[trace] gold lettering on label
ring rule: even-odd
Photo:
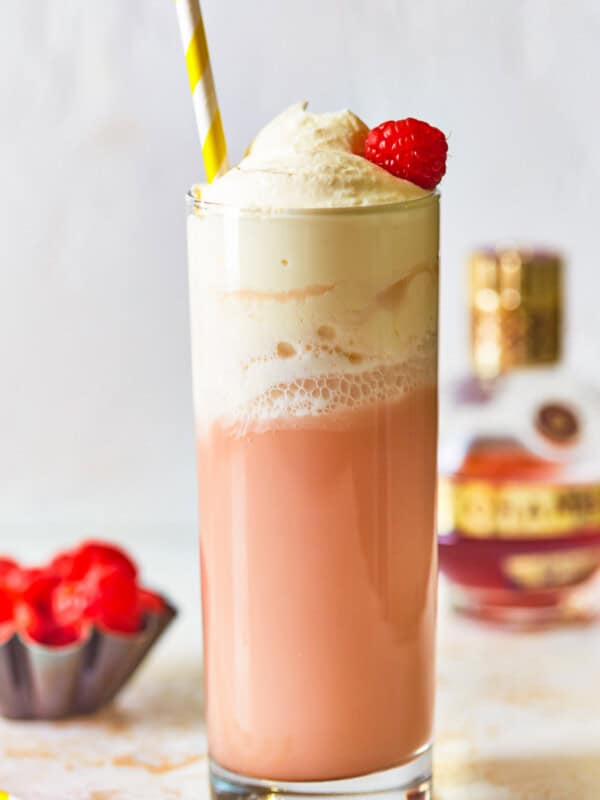
[[[456,531],[462,535],[477,538],[503,538],[507,539],[540,538],[553,538],[589,532],[600,532],[600,483],[571,486],[508,483],[498,485],[483,481],[441,478],[438,505],[438,526],[441,533]]]

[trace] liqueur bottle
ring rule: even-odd
[[[441,568],[451,584],[454,605],[469,614],[510,624],[536,624],[564,618],[576,591],[596,573],[600,566],[600,390],[573,373],[561,360],[563,264],[558,254],[546,250],[491,249],[474,252],[469,264],[469,291],[472,375],[447,387],[441,399],[439,514],[439,543]]]

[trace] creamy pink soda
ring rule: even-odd
[[[259,134],[247,163],[215,183],[193,205],[189,220],[190,284],[198,452],[207,723],[211,757],[218,765],[245,777],[283,781],[315,781],[360,776],[406,763],[431,742],[436,561],[434,526],[436,423],[438,199],[370,164],[354,153],[365,127],[353,114],[313,115],[294,107]]]

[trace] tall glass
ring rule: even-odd
[[[194,384],[197,426],[207,721],[213,790],[218,794],[391,792],[394,797],[427,798],[430,790],[436,576],[434,525],[437,393],[438,195],[433,193],[421,200],[379,207],[260,212],[210,205],[188,197],[188,227]]]

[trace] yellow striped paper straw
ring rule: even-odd
[[[202,153],[208,183],[229,169],[224,133],[217,98],[200,7],[198,0],[176,0],[176,7],[195,114],[202,147]]]

